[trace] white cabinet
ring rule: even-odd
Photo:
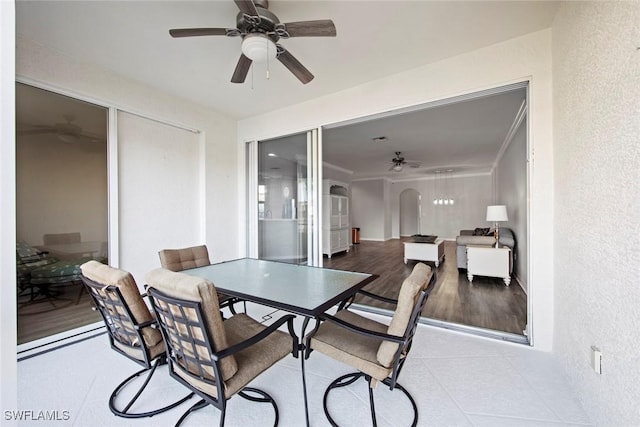
[[[331,181],[325,181],[325,192],[332,192],[323,194],[323,218],[322,222],[323,236],[323,254],[327,254],[329,258],[335,253],[343,251],[349,251],[350,247],[350,231],[348,190],[345,184],[339,185]]]
[[[511,278],[510,275],[511,268],[510,263],[510,248],[506,247],[495,248],[494,247],[467,245],[467,274],[469,282],[472,282],[474,275],[496,277],[502,278],[506,286],[510,285]]]

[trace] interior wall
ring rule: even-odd
[[[555,231],[553,235],[556,247],[555,280],[556,322],[554,348],[594,425],[624,426],[639,425],[638,397],[640,393],[640,354],[637,349],[640,338],[640,285],[640,255],[634,238],[640,234],[640,149],[637,138],[640,133],[639,107],[640,91],[640,3],[636,2],[562,2],[553,25],[554,124],[555,186]],[[601,376],[590,368],[591,346],[599,347],[603,355]]]
[[[82,241],[107,241],[107,157],[106,143],[65,143],[50,135],[25,135],[18,138],[16,146],[16,185],[17,239],[25,241],[31,245],[43,245],[43,234],[54,233],[81,232]]]
[[[530,224],[532,271],[530,287],[536,287],[530,298],[533,313],[530,339],[536,348],[551,351],[553,324],[553,267],[554,251],[548,237],[553,227],[553,202],[549,200],[553,192],[552,123],[551,116],[551,29],[530,34],[390,76],[300,104],[239,121],[238,130],[239,151],[244,149],[244,142],[290,134],[328,124],[335,124],[348,120],[491,88],[529,79],[530,103],[529,107],[532,150],[537,154],[530,189],[531,210]],[[481,216],[478,221],[485,222]]]
[[[361,240],[385,241],[385,235],[386,208],[385,199],[385,182],[381,179],[372,180],[353,181],[351,187],[351,209],[352,227],[359,227]]]
[[[394,239],[400,236],[399,220],[400,216],[399,200],[402,192],[411,188],[417,190],[421,195],[421,213],[420,224],[421,234],[429,234],[438,236],[445,239],[454,240],[461,229],[473,229],[477,227],[488,227],[492,224],[486,223],[486,207],[492,202],[492,177],[488,174],[469,176],[452,176],[447,186],[454,201],[454,205],[433,205],[433,199],[440,194],[435,179],[426,179],[393,182],[391,201]]]
[[[503,204],[507,206],[508,222],[500,223],[500,227],[509,227],[513,232],[516,239],[516,247],[514,261],[514,274],[526,293],[528,289],[528,279],[527,275],[528,257],[527,212],[527,151],[527,127],[525,118],[521,123],[495,169],[496,191],[496,204]]]
[[[399,198],[399,220],[400,236],[411,236],[415,234],[420,234],[419,226],[420,196],[419,192],[412,188],[401,191]],[[393,203],[393,198],[390,202]]]

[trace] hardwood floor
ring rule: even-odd
[[[459,273],[456,265],[455,242],[445,240],[445,261],[438,267],[438,280],[425,306],[423,315],[430,318],[455,323],[523,335],[527,320],[527,296],[515,280],[507,288],[501,279],[476,276],[473,283],[469,282],[465,273]],[[402,241],[407,239],[393,239],[385,242],[364,241],[360,244],[352,246],[349,253],[334,254],[331,259],[324,258],[324,267],[342,270],[357,271],[376,274],[381,276],[365,288],[371,292],[396,299],[403,280],[409,276],[416,262],[411,260],[405,265],[403,259],[404,250]],[[392,308],[388,305],[365,297],[359,297],[358,303],[385,308]],[[427,263],[433,268],[435,263]]]
[[[76,305],[76,301],[80,291],[81,282],[69,285],[60,286],[56,289],[63,293],[57,296],[61,299],[53,301],[57,308],[49,302],[42,301],[35,304],[23,305],[19,304],[17,320],[18,326],[18,334],[17,343],[21,344],[96,322],[101,321],[100,314],[92,309],[91,297],[84,291]],[[21,303],[25,298],[20,298]]]

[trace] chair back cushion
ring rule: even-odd
[[[420,292],[428,286],[432,273],[431,268],[423,263],[417,263],[410,276],[405,279],[400,290],[396,310],[388,327],[387,334],[398,336],[404,336],[408,326],[413,311],[418,301]],[[391,367],[394,361],[395,355],[398,349],[398,344],[388,341],[383,341],[380,345],[377,355],[377,359],[379,363],[386,367]]]
[[[71,233],[43,234],[43,241],[44,245],[53,245],[73,243],[81,243],[81,232],[73,232]]]
[[[137,285],[131,273],[106,265],[94,260],[90,260],[80,266],[83,275],[87,278],[105,287],[112,286],[118,288],[126,305],[131,313],[133,320],[137,324],[153,320],[153,317],[148,307],[141,296]],[[145,342],[148,347],[152,347],[162,342],[162,337],[159,330],[149,327],[141,328],[141,333]],[[124,343],[131,345],[135,345],[138,343]],[[101,297],[105,296],[103,291]]]
[[[201,245],[180,249],[166,249],[159,251],[159,255],[162,268],[177,272],[184,270],[209,265],[210,263],[208,251],[206,245]]]
[[[160,267],[148,273],[146,279],[149,286],[170,297],[200,303],[206,329],[214,352],[220,351],[230,346],[228,341],[219,308],[219,303],[217,293],[213,284],[207,280],[182,273],[174,272]],[[233,376],[239,369],[234,356],[227,356],[220,361],[220,370],[224,381]],[[206,365],[211,365],[211,357],[199,347],[193,357],[209,359],[204,361]],[[187,316],[191,322],[198,322],[197,314],[192,310],[187,312]],[[182,366],[182,368],[189,370],[190,366]],[[208,375],[215,377],[212,370]],[[192,371],[193,374],[199,375],[198,371]],[[173,345],[170,341],[168,345]]]

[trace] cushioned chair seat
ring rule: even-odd
[[[377,359],[377,354],[382,340],[374,338],[356,334],[336,324],[325,322],[311,339],[312,348],[334,359],[345,363],[381,381],[389,376],[391,369],[381,366]],[[379,333],[387,333],[388,326],[346,310],[340,310],[335,317],[356,326]]]
[[[225,382],[225,398],[229,398],[247,385],[254,378],[291,352],[291,336],[281,331],[276,331],[263,340],[240,352],[234,354],[238,368],[235,374]],[[238,314],[223,322],[229,346],[234,345],[251,337],[267,328],[263,325],[244,314]],[[216,388],[210,384],[196,380],[183,373],[180,369],[176,369],[176,373],[196,388],[216,398],[217,394]]]

